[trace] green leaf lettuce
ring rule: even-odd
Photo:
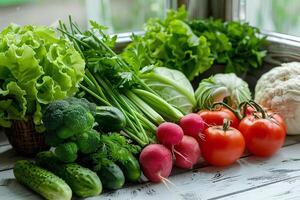
[[[84,73],[84,68],[85,64],[83,59],[70,42],[62,38],[58,37],[53,29],[46,27],[41,27],[28,25],[23,27],[13,24],[11,24],[0,33],[0,122],[0,126],[9,127],[12,120],[26,120],[28,116],[32,116],[37,127],[42,125],[41,118],[41,107],[46,104],[58,99],[62,99],[68,96],[72,96],[77,90],[79,82],[83,79]],[[36,129],[42,130],[42,127]]]

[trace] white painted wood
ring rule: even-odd
[[[282,148],[280,152],[271,158],[267,159],[258,158],[253,156],[243,158],[237,163],[231,166],[223,168],[206,167],[173,176],[168,179],[177,186],[168,185],[169,189],[161,183],[157,184],[146,183],[121,189],[110,193],[105,193],[100,196],[89,198],[91,200],[120,199],[124,200],[129,199],[146,199],[189,199],[193,200],[200,199],[218,199],[227,195],[235,193],[237,195],[242,192],[249,191],[246,195],[251,195],[251,190],[255,191],[255,189],[274,186],[273,191],[277,187],[284,190],[284,187],[288,188],[286,180],[295,180],[300,177],[300,158],[299,154],[300,150],[300,143]],[[37,196],[17,184],[13,178],[12,170],[8,170],[0,173],[0,185],[0,199],[5,196],[3,199],[13,200],[26,199],[35,199]],[[290,190],[295,192],[294,196],[300,194],[298,189]],[[266,195],[262,192],[255,195]],[[240,195],[235,198],[231,199],[240,199]],[[281,188],[281,182],[284,186]],[[285,199],[283,195],[282,199]],[[298,186],[298,181],[296,186]]]
[[[1,172],[0,175],[0,199],[3,200],[32,200],[43,199],[37,195],[23,186],[19,184],[16,180],[13,175],[13,171],[11,170],[6,170],[8,171]]]
[[[19,155],[13,150],[11,145],[6,145],[4,146],[0,146],[0,171],[2,171],[6,169],[10,169],[13,168],[14,163],[18,160],[23,159],[29,159],[24,157],[23,157]]]
[[[299,200],[300,198],[300,176],[298,176],[291,178],[287,178],[286,180],[282,181],[273,184],[267,185],[269,184],[259,186],[258,188],[253,189],[236,194],[233,194],[219,199],[222,200],[232,200],[243,199],[248,200],[252,199],[259,200],[284,200],[282,199],[289,200]]]

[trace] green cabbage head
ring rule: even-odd
[[[42,131],[43,128],[41,120],[42,115],[41,110],[43,106],[55,100],[62,99],[68,96],[72,96],[77,90],[80,81],[83,79],[85,62],[80,55],[75,49],[72,43],[62,38],[57,36],[55,31],[49,27],[41,26],[33,26],[29,25],[21,27],[15,24],[11,24],[0,33],[0,126],[5,127],[10,127],[12,120],[26,120],[29,116],[33,117],[36,129]]]

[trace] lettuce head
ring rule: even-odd
[[[11,127],[11,120],[26,120],[28,116],[33,117],[37,130],[42,131],[41,110],[43,106],[55,100],[62,99],[75,94],[78,88],[79,82],[83,79],[85,63],[80,54],[75,49],[71,42],[56,35],[56,32],[51,28],[43,26],[35,26],[29,25],[23,26],[19,26],[15,24],[11,24],[0,33],[0,126],[5,127]]]

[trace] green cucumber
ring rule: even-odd
[[[117,131],[117,132],[121,130],[125,127],[126,123],[126,119],[123,113],[118,109],[114,107],[110,106],[99,106],[98,108],[97,106],[95,117],[94,115],[95,121],[98,124],[97,129],[101,130],[105,132],[112,132]]]
[[[65,181],[60,178],[54,174],[40,167],[29,161],[25,160],[21,160],[16,162],[13,171],[14,175],[18,181],[28,187],[42,196],[46,199],[51,200],[70,200],[72,197],[72,191]]]
[[[115,162],[110,161],[101,166],[100,170],[98,170],[96,171],[103,183],[103,187],[107,189],[118,189],[122,188],[125,182],[125,178],[123,173],[119,166],[114,163]]]
[[[86,197],[99,195],[102,191],[102,184],[99,178],[96,173],[89,169],[81,166],[75,163],[61,163],[53,153],[49,151],[44,151],[46,152],[41,152],[37,154],[36,159],[36,163],[41,166],[52,172],[67,182],[76,196],[81,197]]]
[[[124,174],[126,178],[126,180],[133,182],[135,182],[139,180],[141,175],[141,171],[139,163],[137,159],[131,154],[129,154],[127,160],[123,161],[122,163],[118,163]]]

